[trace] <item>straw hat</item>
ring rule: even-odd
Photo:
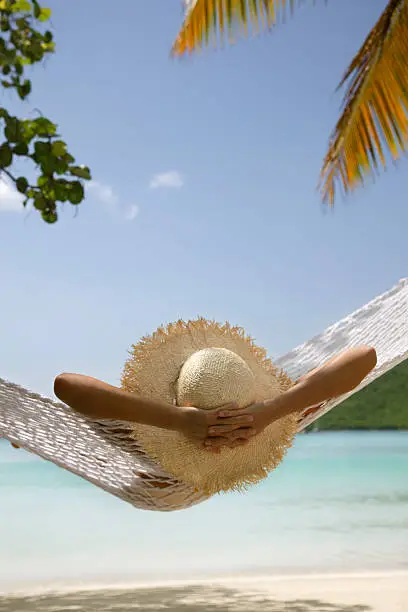
[[[241,328],[223,325],[200,318],[194,321],[173,323],[166,328],[159,328],[152,336],[143,338],[139,343],[133,346],[122,375],[122,388],[149,398],[183,406],[190,405],[204,409],[212,409],[234,401],[241,407],[275,397],[293,385],[289,377],[274,367],[263,349],[257,347]],[[291,415],[278,420],[243,446],[232,449],[223,448],[218,455],[207,451],[181,433],[138,424],[132,426],[132,436],[137,439],[148,454],[154,459],[170,474],[208,495],[223,491],[244,489],[266,477],[269,472],[280,464],[297,431],[297,415]]]

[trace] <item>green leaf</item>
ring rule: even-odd
[[[54,170],[56,174],[62,175],[66,174],[67,171],[69,166],[64,157],[62,158],[54,159]]]
[[[30,65],[34,62],[33,61],[30,57],[25,57],[21,56],[19,59],[19,63],[23,66],[26,65]]]
[[[38,187],[42,188],[43,187],[49,182],[49,178],[43,175],[42,175],[38,177],[37,182]]]
[[[47,208],[47,202],[43,195],[41,193],[37,192],[36,192],[34,196],[34,202],[33,204],[36,209],[41,211],[45,211]]]
[[[68,164],[73,164],[71,163],[75,162],[75,158],[73,156],[68,153],[63,157],[64,161]]]
[[[11,72],[11,68],[9,64],[5,64],[2,69],[2,71],[3,75],[7,76]]]
[[[50,182],[41,189],[42,192],[44,196],[47,200],[49,202],[55,203],[56,199],[56,195],[53,182]]]
[[[53,173],[55,169],[55,164],[56,158],[52,155],[51,146],[49,142],[40,141],[36,141],[34,145],[34,152],[32,155],[32,159],[40,166],[42,173],[49,175]]]
[[[20,140],[27,144],[30,143],[36,134],[36,130],[34,122],[30,120],[24,120],[21,124],[21,133]]]
[[[46,8],[44,7],[40,9],[40,12],[38,16],[39,21],[44,22],[48,21],[50,19],[52,12],[53,11],[49,8]]]
[[[31,39],[29,46],[26,50],[26,55],[30,58],[32,62],[38,62],[42,60],[44,53],[43,46],[42,48],[42,43],[40,41]]]
[[[69,190],[70,184],[64,179],[60,179],[55,181],[54,185],[55,193],[55,199],[62,202],[66,202],[68,199]]]
[[[15,0],[15,1],[11,6],[11,11],[12,13],[21,12],[31,12],[31,3],[26,0]]]
[[[24,142],[19,142],[21,143],[16,144],[13,149],[13,153],[20,156],[24,156],[28,154],[29,150],[28,145]]]
[[[10,30],[10,24],[7,18],[5,17],[3,17],[0,22],[0,28],[2,32],[6,32]]]
[[[91,173],[89,168],[85,166],[81,165],[83,166],[73,166],[69,168],[69,173],[72,175],[84,180],[91,180]]]
[[[47,53],[54,53],[55,51],[55,44],[54,42],[50,42],[48,43],[44,42],[41,46],[44,54]]]
[[[5,168],[9,167],[12,163],[13,159],[13,154],[10,145],[7,143],[3,143],[0,147],[0,168]]]
[[[58,219],[57,214],[55,210],[45,209],[47,210],[42,211],[41,215],[44,221],[50,224],[51,224],[55,223]]]
[[[67,152],[67,147],[66,143],[60,140],[59,140],[52,142],[52,152],[56,157],[60,157],[64,156]]]
[[[19,30],[22,30],[30,27],[30,23],[26,17],[21,17],[17,19],[16,20],[16,24],[18,28],[17,33],[19,36],[20,34]],[[31,6],[30,9],[28,10],[31,10]]]
[[[24,100],[31,92],[31,83],[29,80],[25,80],[23,84],[19,85],[17,89],[19,97]]]
[[[24,194],[27,190],[28,188],[28,182],[26,178],[24,177],[19,177],[16,181],[16,187],[19,192]]]
[[[5,49],[4,54],[4,59],[10,63],[14,63],[16,59],[17,53],[16,49],[14,48],[15,46],[12,40],[11,41],[12,45],[10,45]],[[11,40],[13,36],[11,34],[10,38]]]
[[[38,161],[42,158],[49,155],[51,152],[51,146],[49,142],[39,140],[39,141],[35,142],[34,147],[35,154],[37,159],[35,160]]]
[[[55,124],[48,119],[44,117],[39,117],[32,122],[35,128],[35,133],[39,136],[51,136],[55,135],[57,127]]]
[[[10,116],[6,118],[6,125],[4,129],[4,133],[6,138],[9,142],[16,143],[20,140],[21,134],[21,123],[16,117]]]
[[[77,205],[81,203],[84,198],[84,189],[82,185],[79,181],[74,181],[70,184],[70,188],[68,194],[68,199],[72,204]]]

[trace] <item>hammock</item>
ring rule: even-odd
[[[162,511],[180,510],[196,504],[206,499],[202,493],[175,479],[154,462],[129,435],[129,428],[126,423],[114,421],[93,421],[78,414],[63,404],[30,392],[19,386],[0,379],[0,438],[4,438],[75,474],[140,509]],[[320,335],[295,349],[275,362],[277,366],[283,368],[294,380],[322,364],[335,354],[347,348],[361,344],[370,344],[376,348],[378,356],[378,366],[353,393],[388,371],[408,357],[408,278],[401,281],[391,290],[375,299],[359,310],[330,327]],[[343,401],[347,395],[327,403],[313,412],[307,411],[299,424],[299,431],[303,430],[318,418]]]

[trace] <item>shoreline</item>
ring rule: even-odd
[[[105,585],[95,589],[90,586],[60,590],[50,589],[44,591],[4,595],[0,594],[0,611],[6,612],[52,612],[71,609],[77,612],[127,612],[131,609],[144,611],[157,610],[164,612],[249,612],[334,612],[406,612],[408,608],[408,571],[370,572],[281,576],[277,575],[237,576],[214,579],[165,581],[123,585]]]
[[[218,577],[192,578],[146,579],[137,581],[123,580],[113,580],[102,583],[102,578],[93,582],[89,580],[82,582],[75,581],[62,583],[57,581],[52,584],[40,586],[26,583],[14,588],[3,590],[0,586],[0,598],[4,597],[39,596],[51,594],[56,595],[66,595],[74,593],[105,592],[111,592],[118,591],[123,592],[156,589],[167,589],[187,587],[220,585],[219,586],[237,585],[250,587],[258,584],[287,584],[303,582],[316,583],[324,583],[336,581],[379,580],[387,580],[400,579],[405,581],[408,590],[408,567],[405,571],[401,569],[373,570],[364,570],[345,572],[332,572],[314,571],[298,573],[288,573],[282,574],[276,573],[242,573],[226,574]]]

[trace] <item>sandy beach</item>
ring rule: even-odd
[[[0,596],[0,612],[62,612],[70,610],[94,612],[113,611],[117,612],[161,610],[171,612],[219,612],[224,611],[247,612],[402,612],[408,611],[408,573],[394,573],[341,575],[277,577],[237,578],[189,583],[177,582],[129,588],[119,587],[94,590],[69,589],[64,592],[43,592],[9,595]]]

